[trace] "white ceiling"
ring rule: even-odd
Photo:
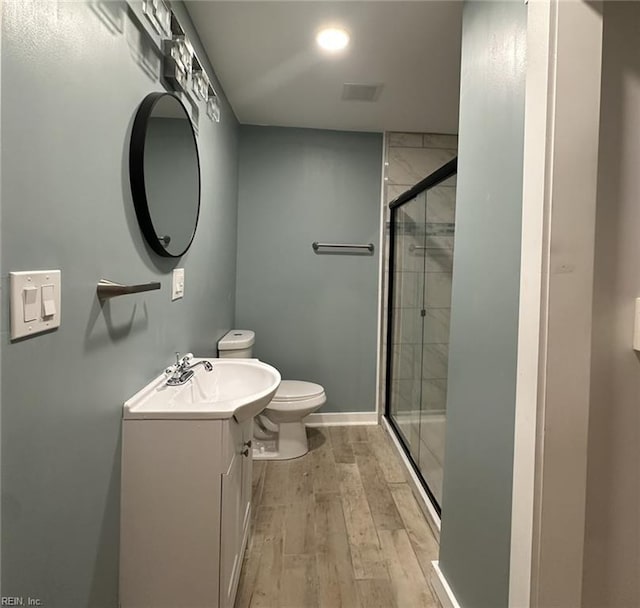
[[[186,4],[192,19],[224,89],[241,123],[345,130],[456,133],[458,117],[462,2],[453,1],[312,1],[244,1],[189,0]],[[315,47],[315,33],[324,25],[340,25],[351,33],[351,43],[346,52],[336,56],[328,56]],[[343,83],[385,84],[377,102],[342,101]]]

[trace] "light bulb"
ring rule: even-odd
[[[345,49],[349,43],[350,37],[346,30],[337,28],[327,28],[322,30],[317,34],[316,39],[317,44],[323,49],[333,53]]]

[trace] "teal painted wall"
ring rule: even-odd
[[[442,528],[441,533],[440,566],[461,606],[468,608],[502,608],[508,605],[512,482],[520,262],[527,6],[520,2],[467,2],[464,7],[459,138],[459,167],[456,206],[456,231],[453,276]]]
[[[47,608],[117,607],[118,587],[121,403],[171,363],[174,350],[214,354],[216,340],[234,325],[237,197],[237,122],[225,100],[219,125],[200,117],[198,137],[202,170],[202,204],[200,224],[191,250],[180,260],[161,259],[147,249],[135,220],[128,180],[128,149],[132,120],[144,95],[163,88],[143,70],[135,57],[145,49],[133,23],[125,16],[123,32],[110,31],[89,2],[2,2],[2,182],[1,193],[2,295],[2,595],[39,598]],[[9,342],[8,279],[9,270],[62,269],[62,324],[59,330],[15,343]],[[161,291],[119,298],[100,306],[94,292],[101,277],[128,283],[161,280]],[[175,265],[186,269],[185,299],[170,302],[170,272]],[[189,31],[194,40],[183,6],[173,1]],[[125,3],[108,3],[114,11]]]
[[[378,252],[382,155],[382,134],[242,126],[240,130],[240,170],[238,233],[238,265],[236,319],[239,328],[253,329],[256,333],[255,355],[277,367],[284,378],[313,381],[324,385],[328,398],[324,412],[374,411],[375,407],[376,381],[376,343],[378,296]],[[312,241],[345,243],[376,243],[375,255],[316,255],[311,248]]]

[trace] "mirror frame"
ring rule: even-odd
[[[192,244],[198,226],[201,202],[201,172],[200,159],[197,141],[191,118],[185,106],[177,96],[167,92],[155,92],[147,95],[140,104],[133,123],[129,151],[129,173],[132,196],[136,215],[140,228],[147,243],[154,252],[164,257],[178,258],[185,254]],[[182,106],[188,121],[194,144],[198,166],[198,205],[195,224],[189,241],[184,250],[176,254],[170,253],[161,245],[160,236],[155,231],[149,207],[145,185],[144,168],[144,159],[146,135],[149,120],[156,104],[163,96],[171,96]]]

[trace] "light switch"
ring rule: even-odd
[[[32,271],[10,272],[10,310],[11,336],[12,340],[36,334],[57,328],[61,322],[61,270],[46,270],[44,271]]]
[[[172,301],[179,299],[184,297],[184,290],[185,272],[184,268],[178,268],[173,270],[172,281]]]
[[[24,322],[28,323],[36,320],[38,311],[37,299],[38,291],[36,287],[32,286],[28,286],[23,289],[23,314]]]
[[[55,301],[55,294],[54,285],[50,284],[46,285],[43,285],[41,289],[42,296],[42,317],[51,317],[55,314],[56,310]]]

